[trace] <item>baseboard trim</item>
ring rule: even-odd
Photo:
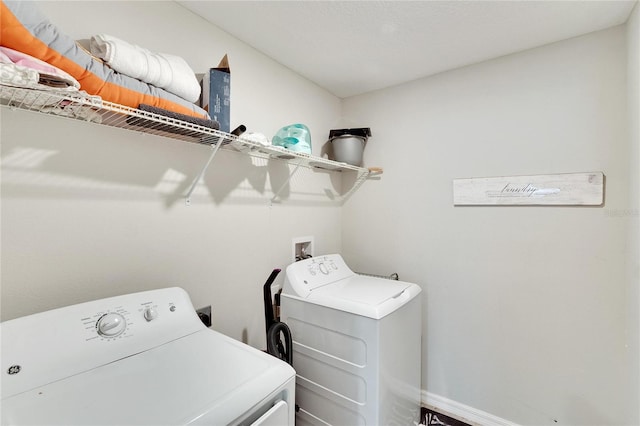
[[[518,424],[463,404],[435,394],[422,390],[421,397],[422,406],[445,415],[475,426],[519,426]]]

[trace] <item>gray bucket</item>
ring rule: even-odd
[[[344,135],[336,136],[330,139],[332,146],[335,161],[342,162],[356,166],[361,166],[362,164],[364,147],[367,140],[367,138],[365,137],[346,134]]]

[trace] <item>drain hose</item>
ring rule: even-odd
[[[267,333],[267,352],[272,355],[292,365],[292,341],[290,329],[285,323],[277,322],[271,325]],[[281,338],[281,337],[281,333],[284,338],[284,345]]]

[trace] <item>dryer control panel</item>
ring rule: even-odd
[[[337,281],[354,276],[355,274],[346,264],[343,259],[338,253],[310,258],[289,265],[286,269],[286,275],[283,290],[284,294],[305,298],[314,290]]]
[[[201,330],[205,328],[196,313],[187,294],[183,289],[175,287],[130,294],[92,301],[36,314],[0,323],[3,344],[1,350],[2,374],[2,399],[66,377],[72,376],[150,349]]]
[[[147,340],[152,340],[168,331],[177,327],[184,326],[183,322],[187,319],[192,319],[190,307],[183,302],[180,292],[152,291],[128,295],[126,297],[105,299],[84,304],[83,314],[80,320],[85,330],[85,341],[107,341],[127,338],[136,335],[138,339]],[[188,314],[185,318],[184,314]]]

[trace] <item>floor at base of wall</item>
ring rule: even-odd
[[[428,426],[470,426],[470,425],[459,420],[452,418],[440,413],[431,410],[423,407],[421,409],[421,424]]]

